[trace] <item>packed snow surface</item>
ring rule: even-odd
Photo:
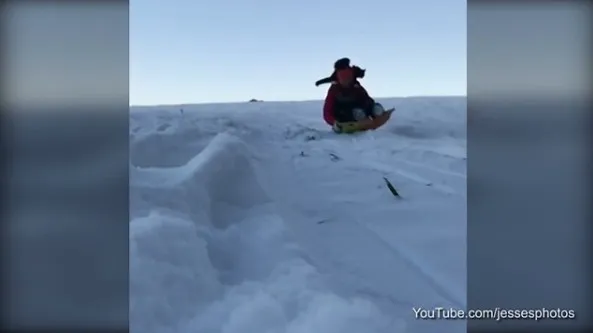
[[[418,320],[412,308],[466,308],[466,97],[428,97],[377,100],[387,107],[397,107],[390,121],[379,130],[351,135],[333,134],[321,117],[322,102],[270,102],[172,106],[132,107],[130,127],[131,148],[130,297],[130,325],[134,333],[190,332],[195,333],[323,333],[466,332],[464,320]],[[401,196],[397,198],[388,190],[384,177],[393,184]]]

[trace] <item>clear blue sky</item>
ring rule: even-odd
[[[324,98],[328,86],[314,87],[315,81],[330,74],[335,60],[341,57],[349,57],[353,63],[367,69],[367,76],[361,81],[373,97],[425,95],[466,95],[466,0],[300,0],[296,1],[260,0],[132,0],[130,10],[130,104],[135,105],[244,101],[253,98],[268,100],[303,100]]]

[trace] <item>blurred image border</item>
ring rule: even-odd
[[[592,237],[593,185],[592,181],[593,83],[593,3],[586,1],[506,1],[468,0],[467,22],[468,82],[468,150],[467,309],[503,309],[510,310],[559,309],[577,311],[574,320],[473,320],[468,322],[468,332],[586,332],[592,328]]]
[[[115,0],[9,0],[0,2],[0,98],[2,165],[2,281],[2,332],[129,332],[129,1]],[[61,289],[45,290],[53,295],[51,299],[30,289],[22,293],[13,283],[43,284],[47,274],[66,274],[74,283],[64,282]],[[43,232],[37,229],[35,236],[18,234],[15,230],[32,221],[22,219],[16,211],[24,211],[28,217],[44,211],[45,217],[36,222],[43,223]],[[22,248],[49,253],[68,250],[54,261],[22,260]],[[64,171],[52,174],[41,165],[26,162],[36,152],[42,153],[48,164]],[[20,181],[27,178],[25,171],[43,180],[33,192]],[[75,175],[88,175],[68,184],[52,183],[50,178],[66,179]],[[40,273],[23,276],[15,275],[15,266]],[[92,240],[87,242],[77,239],[77,232],[92,234]],[[43,128],[37,133],[22,128],[34,123]],[[63,302],[65,309],[74,307],[76,311],[57,311]],[[53,126],[60,127],[62,131],[43,131]],[[81,257],[90,258],[81,269]],[[26,243],[32,239],[39,239],[33,244]],[[68,216],[66,222],[58,216]]]

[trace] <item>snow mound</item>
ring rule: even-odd
[[[240,140],[228,134],[219,134],[200,152],[185,164],[175,168],[133,168],[130,176],[133,189],[138,189],[137,194],[133,196],[131,206],[144,211],[157,207],[168,210],[177,214],[184,214],[193,221],[200,224],[208,224],[223,228],[230,219],[224,216],[230,211],[248,208],[269,201],[265,193],[259,184],[249,160],[248,149]]]
[[[202,333],[285,332],[290,333],[313,332],[339,333],[360,332],[397,332],[403,330],[402,324],[390,314],[383,313],[369,300],[344,298],[332,291],[331,284],[317,269],[304,250],[300,248],[256,174],[250,147],[239,138],[228,133],[213,134],[158,125],[148,132],[135,127],[135,139],[132,144],[131,179],[130,267],[130,327],[132,332],[198,332]],[[162,148],[176,146],[176,152]]]

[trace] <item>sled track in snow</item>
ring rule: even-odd
[[[291,137],[297,141],[290,147],[307,152],[304,156],[288,149],[283,143],[268,142],[266,146],[260,143],[274,158],[267,161],[263,172],[277,178],[269,180],[269,188],[274,197],[279,199],[284,217],[290,224],[300,244],[313,253],[312,260],[339,285],[344,286],[344,292],[371,298],[383,305],[387,311],[399,313],[409,310],[410,306],[419,306],[419,299],[440,299],[436,304],[423,304],[427,306],[449,306],[462,309],[465,302],[403,252],[386,243],[375,231],[362,224],[354,217],[346,220],[336,217],[331,213],[333,205],[319,196],[319,180],[307,180],[309,173],[302,168],[296,169],[294,163],[298,162],[300,166],[306,165],[313,156],[325,156],[328,151],[335,151],[337,155],[345,158],[337,161],[327,158],[328,168],[344,168],[343,163],[349,163],[357,154],[345,152],[346,148],[336,149],[335,140],[303,140],[306,136],[297,136]],[[363,247],[366,252],[374,253],[378,256],[373,259],[346,257],[339,252],[350,248],[354,245]],[[290,189],[296,193],[308,193],[309,195],[298,200],[284,190],[279,191],[274,189]],[[368,174],[363,169],[373,168],[373,164],[365,163],[359,174]],[[328,207],[327,211],[312,211],[310,207]],[[412,320],[407,325],[414,326],[429,325]],[[312,132],[287,129],[286,133],[310,133]],[[425,179],[411,176],[415,182],[425,183]],[[417,289],[408,287],[424,283],[424,288]],[[391,285],[389,281],[399,281],[397,286]],[[347,285],[359,285],[353,289]],[[320,225],[318,221],[328,222]],[[387,169],[385,165],[380,166]]]
[[[410,277],[421,276],[426,282],[439,296],[443,301],[453,307],[461,308],[465,302],[456,297],[412,260],[392,246],[388,244],[372,230],[360,223],[356,219],[336,221],[336,217],[328,216],[326,212],[317,212],[304,216],[293,208],[293,219],[303,221],[290,224],[294,226],[312,225],[315,220],[322,220],[326,222],[339,222],[334,231],[344,235],[352,235],[351,243],[343,239],[335,239],[339,243],[334,244],[335,248],[346,248],[353,244],[360,244],[360,239],[367,239],[361,245],[377,248],[377,253],[389,254],[384,257],[379,266],[367,266],[365,274],[371,277],[390,275],[395,279],[401,280],[401,273],[398,269],[410,269],[414,274],[410,273]],[[290,167],[290,161],[281,161],[276,168],[283,168],[285,173],[283,177],[273,180],[278,188],[302,188],[297,192],[311,193],[312,196],[296,204],[303,212],[312,205],[308,203],[312,200],[316,201],[317,206],[332,207],[331,203],[319,203],[325,200],[314,195],[317,191],[313,188],[306,188],[312,184],[300,176],[306,175]],[[320,236],[319,242],[310,242],[309,246],[317,246],[314,244],[327,244],[332,237],[331,233]],[[405,302],[405,298],[397,297],[397,290],[392,298],[395,303]],[[416,293],[411,293],[407,302],[414,303]],[[329,247],[312,252],[321,253],[329,251]],[[305,230],[301,230],[303,237],[310,235]],[[283,211],[291,211],[290,207],[284,207]],[[354,268],[361,263],[351,263]],[[423,183],[423,179],[419,180],[412,177],[416,181]],[[387,267],[392,267],[393,269],[383,270]],[[324,229],[324,222],[319,228]],[[279,192],[275,196],[282,197]],[[327,228],[333,228],[328,226],[335,223],[329,223]],[[328,265],[324,263],[319,266]],[[275,150],[270,147],[270,151]],[[409,278],[412,283],[413,278]]]

